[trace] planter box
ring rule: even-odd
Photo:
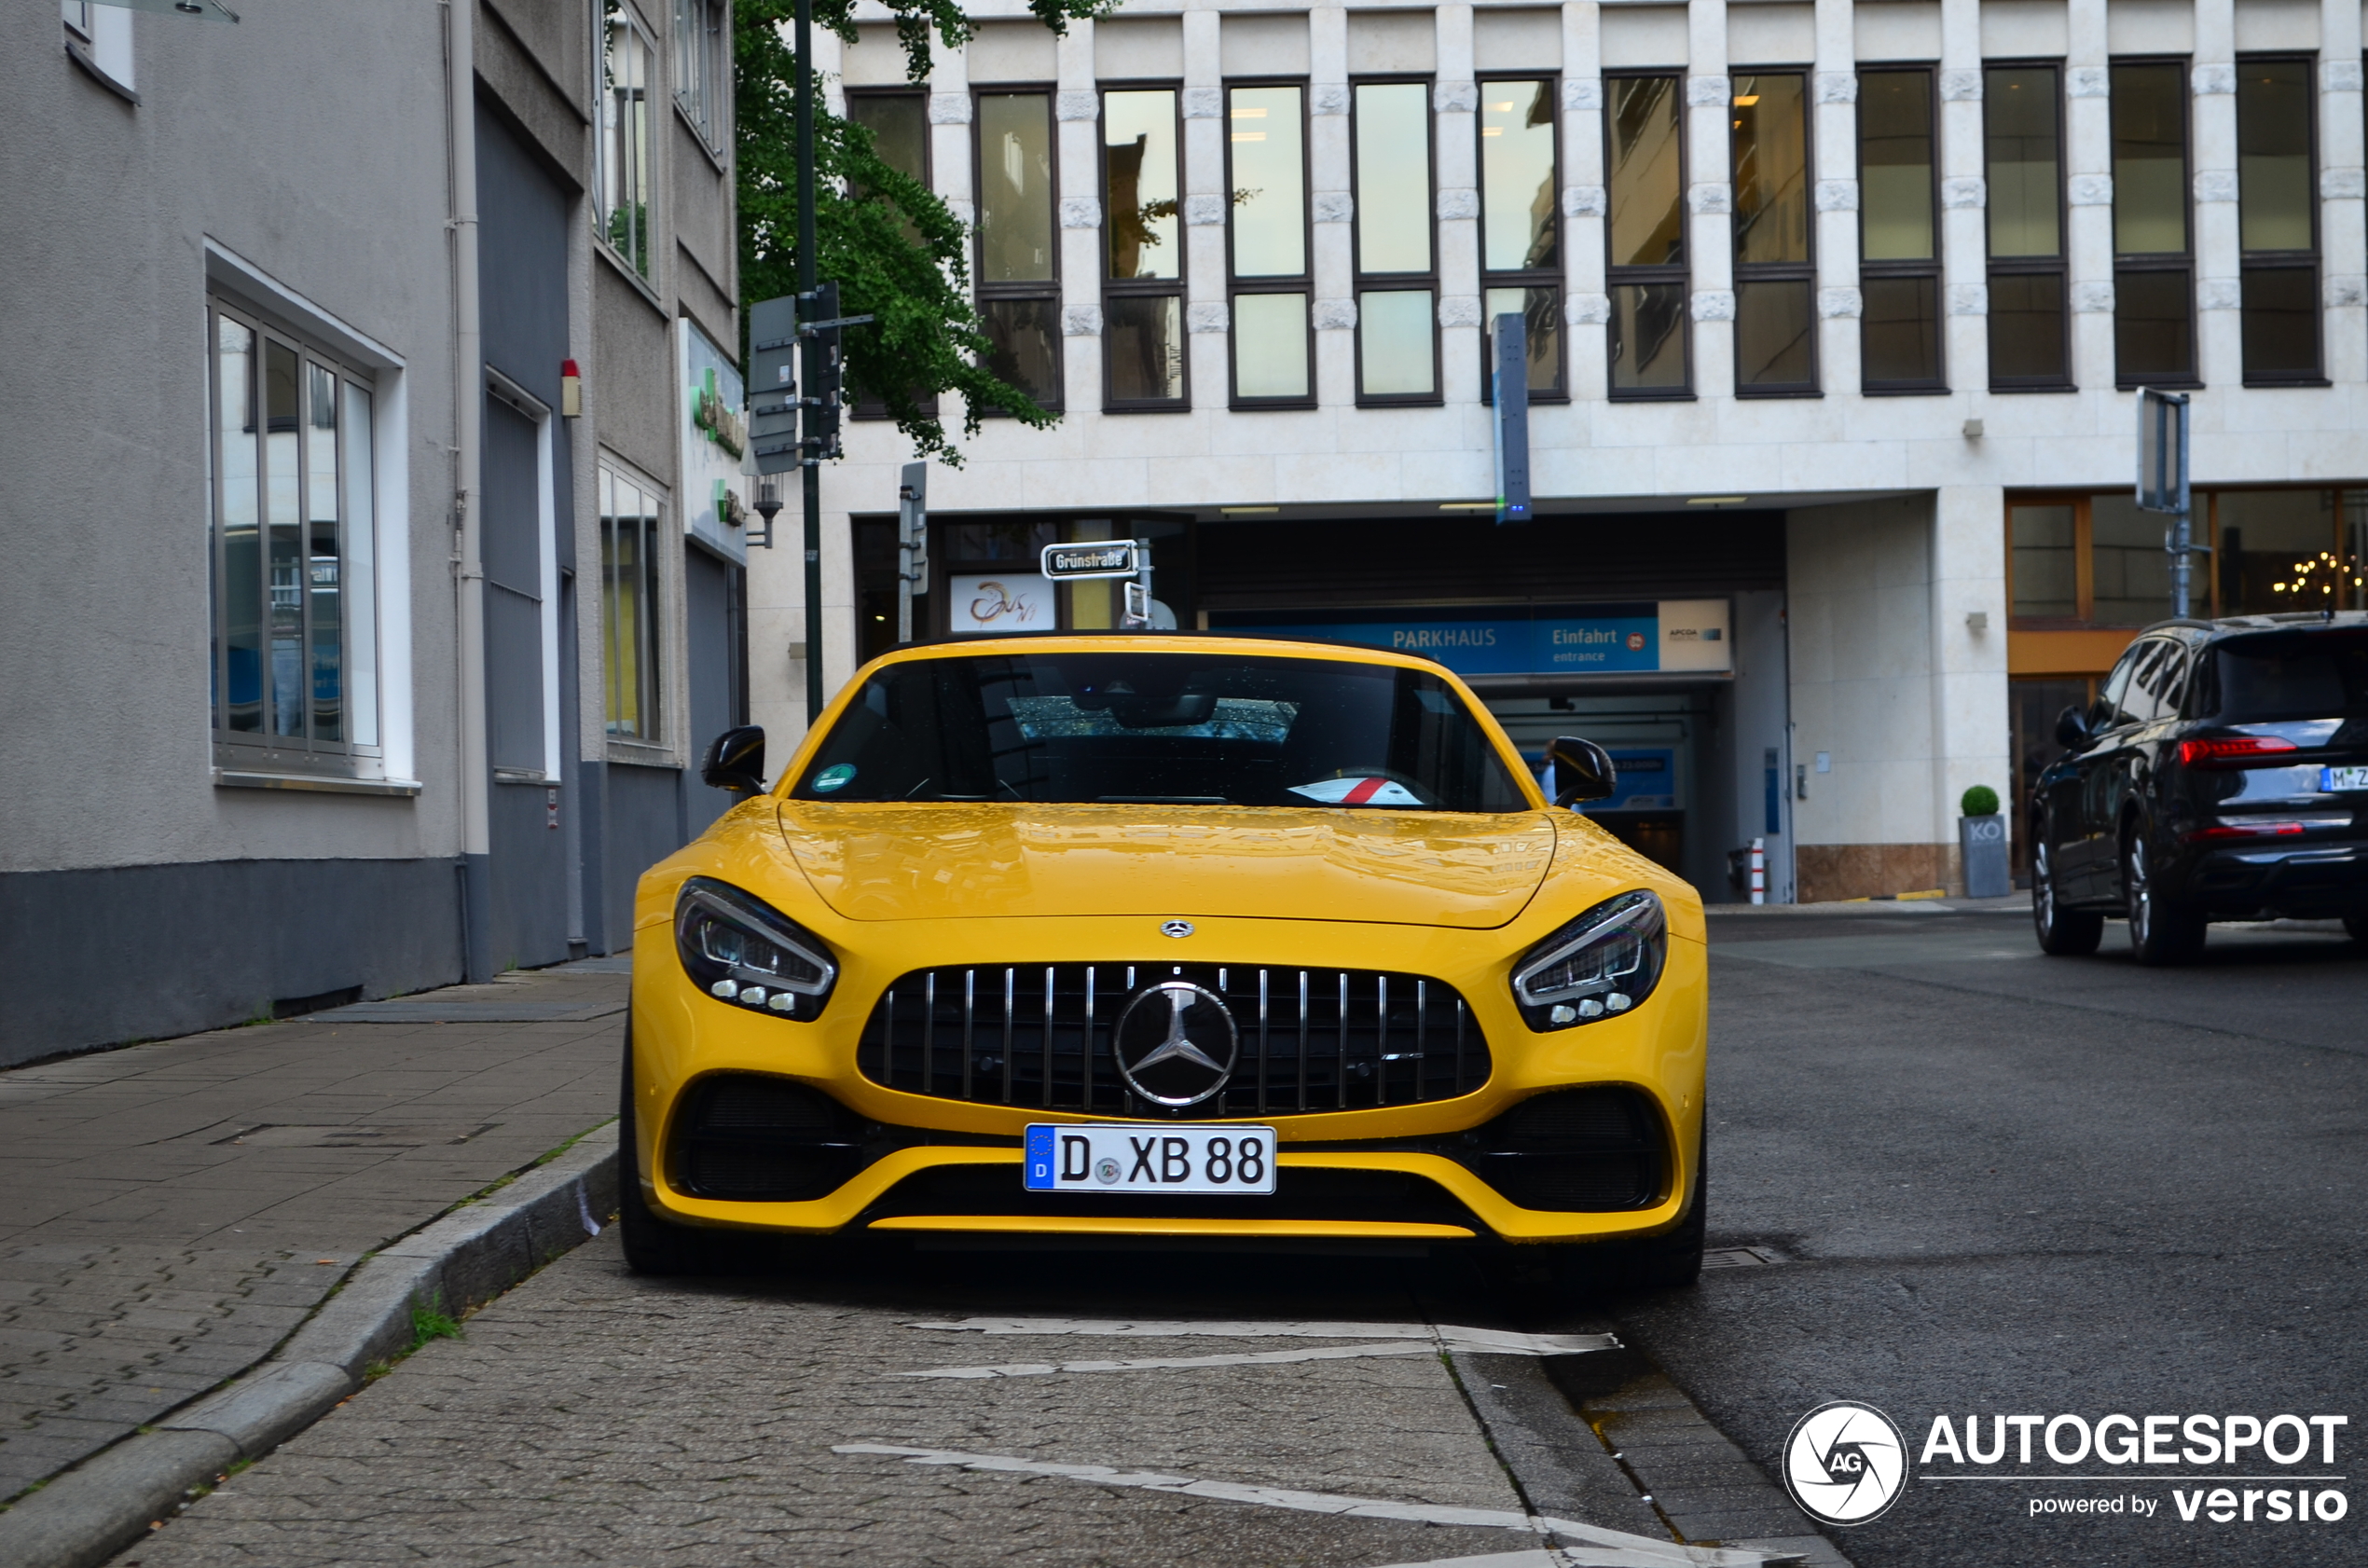
[[[1960,818],[1960,846],[1967,898],[2004,897],[2013,891],[2010,869],[2006,820],[2003,814]]]

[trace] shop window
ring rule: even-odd
[[[2170,612],[2165,515],[2140,511],[2127,492],[2013,501],[2008,505],[2010,615],[2017,626],[2044,627],[2070,626],[2136,627],[2167,618]]]
[[[1534,401],[1564,401],[1567,395],[1563,311],[1557,165],[1558,90],[1552,77],[1484,80],[1478,125],[1481,201],[1482,336],[1483,400],[1493,397],[1494,322],[1501,314],[1518,314],[1523,319],[1528,395]]]
[[[314,347],[217,301],[209,308],[213,379],[213,724],[221,759],[349,773],[379,746],[372,383]]]
[[[2221,490],[2210,497],[2217,536],[2216,574],[2221,614],[2245,614],[2368,608],[2368,490],[2304,489]]]
[[[710,149],[722,156],[730,146],[732,97],[732,39],[726,24],[724,0],[673,0],[674,88],[677,103]]]
[[[2058,67],[2051,63],[1991,66],[1985,71],[1984,105],[1989,238],[1989,340],[1992,390],[2062,390],[2070,388],[2061,182],[2061,99]]]
[[[1685,174],[1682,78],[1676,75],[1609,76],[1605,80],[1606,164],[1609,205],[1606,278],[1611,305],[1608,345],[1610,396],[1615,399],[1691,397],[1687,285],[1683,199]]]
[[[976,103],[978,220],[977,304],[990,349],[986,364],[991,372],[1049,410],[1063,406],[1057,230],[1055,220],[1056,173],[1050,93],[997,91],[978,93]]]
[[[1178,96],[1174,89],[1110,90],[1103,95],[1105,392],[1106,408],[1182,409],[1189,406],[1184,323],[1185,258],[1181,220]]]
[[[1736,307],[1734,338],[1738,395],[1797,394],[1817,391],[1816,337],[1806,76],[1797,73],[1737,75],[1732,80],[1730,131]]]
[[[596,138],[596,215],[601,239],[640,278],[651,277],[652,138],[648,96],[654,72],[654,53],[650,37],[629,7],[621,0],[604,0],[598,50],[599,121]]]
[[[2238,62],[2237,92],[2243,376],[2247,385],[2309,384],[2321,382],[2314,131],[2315,102],[2310,61],[2304,59],[2251,59]]]
[[[2193,308],[2193,260],[2189,194],[2187,66],[2182,61],[2116,62],[2111,68],[2111,129],[2113,154],[2116,380],[2122,388],[2193,386],[2197,383]]]
[[[1869,393],[1946,391],[1940,326],[1933,71],[1919,68],[1867,70],[1860,73],[1859,144],[1861,199],[1862,385]]]
[[[659,674],[661,579],[662,502],[650,488],[603,465],[598,475],[602,562],[603,661],[606,732],[611,737],[662,745]]]
[[[1236,406],[1305,406],[1314,405],[1313,337],[1303,86],[1262,84],[1229,87],[1227,165],[1232,365],[1232,403]]]
[[[847,94],[847,117],[871,132],[875,154],[885,165],[928,187],[930,184],[929,144],[926,94],[915,90],[853,90]],[[877,420],[889,417],[884,400],[867,392],[859,393],[850,412],[852,419]],[[920,412],[933,419],[939,411],[934,393],[915,398]],[[918,242],[918,236],[909,224],[904,225],[907,238]]]
[[[1436,245],[1431,218],[1433,183],[1429,84],[1424,81],[1360,82],[1353,89],[1354,241],[1357,317],[1356,338],[1357,396],[1360,405],[1436,402],[1439,397]]]

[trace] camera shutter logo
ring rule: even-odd
[[[1907,1477],[1907,1443],[1898,1427],[1879,1409],[1845,1399],[1818,1407],[1797,1421],[1785,1443],[1783,1479],[1797,1506],[1820,1523],[1844,1527],[1867,1523],[1880,1517],[1901,1493]]]

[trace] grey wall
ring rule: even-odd
[[[0,1066],[83,1048],[185,1033],[272,1015],[275,1002],[357,989],[361,997],[379,997],[460,979],[458,861],[417,858],[405,860],[252,860],[113,868],[0,876]]]

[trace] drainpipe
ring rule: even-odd
[[[465,978],[474,983],[493,978],[489,873],[489,771],[485,674],[484,598],[479,508],[481,490],[482,335],[480,322],[474,90],[474,0],[447,0],[454,289],[454,378],[455,514],[460,534],[456,564],[459,784],[462,834],[462,906]]]

